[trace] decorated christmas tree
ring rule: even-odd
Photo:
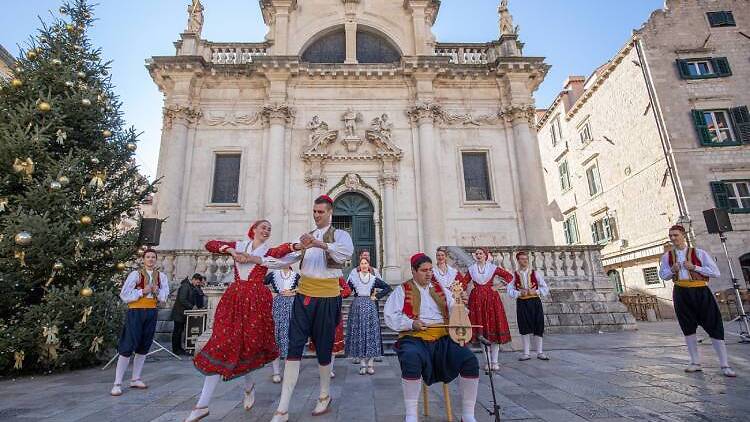
[[[92,46],[86,34],[94,21],[92,7],[84,0],[76,0],[63,4],[53,22],[44,25],[22,50],[10,81],[0,81],[0,288],[0,374],[73,368],[94,364],[117,343],[122,316],[117,293],[128,265],[137,252],[136,235],[123,221],[136,217],[137,207],[155,188],[139,172],[134,160],[137,140],[136,130],[125,126],[117,97],[113,93],[108,63],[102,61],[102,52]]]

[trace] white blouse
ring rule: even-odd
[[[495,276],[495,272],[498,266],[486,261],[485,266],[483,271],[480,271],[479,265],[475,263],[470,266],[468,270],[471,276],[472,280],[475,284],[484,285],[488,283],[492,283]]]
[[[253,240],[247,240],[245,241],[238,241],[235,245],[235,249],[238,253],[242,252],[247,253],[252,256],[263,258],[269,250],[269,247],[266,241],[255,249],[252,249]],[[241,280],[248,280],[251,272],[254,268],[256,264],[252,263],[234,263]]]

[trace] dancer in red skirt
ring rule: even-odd
[[[344,329],[344,322],[342,317],[336,328],[335,337],[331,359],[330,369],[330,377],[335,379],[334,363],[336,355],[339,355],[343,353],[345,348]],[[341,291],[341,295],[342,299],[347,298],[351,295],[351,289],[348,284],[344,280],[342,276],[339,280],[339,284]],[[315,352],[315,344],[311,339],[308,348],[310,351]]]
[[[214,390],[220,379],[229,380],[244,375],[245,386],[244,405],[245,410],[251,410],[255,400],[255,391],[250,372],[261,367],[277,358],[279,353],[275,340],[274,327],[272,316],[272,295],[264,283],[267,267],[260,265],[264,256],[280,258],[293,250],[291,244],[285,244],[275,248],[269,248],[266,243],[271,233],[271,223],[261,219],[253,224],[248,233],[250,240],[237,242],[210,241],[206,245],[206,249],[211,252],[231,255],[234,260],[234,281],[223,295],[216,309],[212,336],[206,345],[194,359],[194,365],[202,373],[206,375],[202,392],[199,401],[185,422],[194,422],[204,418],[209,414],[208,406]]]
[[[474,255],[476,262],[470,266],[463,280],[464,288],[472,281],[473,285],[468,302],[471,324],[484,326],[473,330],[475,335],[481,335],[491,342],[491,355],[489,360],[493,370],[499,370],[498,362],[500,345],[511,341],[510,331],[504,308],[499,294],[494,287],[494,280],[496,276],[504,280],[505,284],[512,282],[513,276],[509,272],[487,261],[489,256],[486,250],[479,248]],[[485,370],[489,369],[485,364]]]

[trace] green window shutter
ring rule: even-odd
[[[693,79],[693,77],[690,73],[688,64],[688,60],[678,59],[676,61],[680,76],[683,79]]]
[[[726,185],[724,182],[710,182],[710,186],[711,190],[716,206],[723,209],[729,209],[728,195]]]
[[[703,145],[711,145],[712,141],[708,126],[706,121],[702,110],[692,110],[694,124],[698,133],[700,142]]]
[[[730,113],[735,127],[735,132],[737,139],[744,143],[750,143],[750,113],[747,106],[741,106],[730,109]]]
[[[731,76],[732,72],[730,66],[726,57],[718,57],[712,59],[712,64],[714,69],[714,73],[719,77],[724,77]]]

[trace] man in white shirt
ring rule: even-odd
[[[156,328],[158,312],[157,302],[165,303],[169,295],[169,280],[165,274],[156,270],[157,252],[152,249],[147,249],[143,256],[143,267],[138,271],[131,272],[123,284],[120,294],[120,298],[128,307],[125,323],[118,344],[118,359],[114,384],[110,393],[113,397],[122,395],[122,380],[129,364],[130,358],[134,353],[132,377],[130,383],[130,388],[143,389],[147,388],[146,384],[141,380],[141,374],[147,354],[152,344]]]
[[[509,297],[516,300],[516,308],[518,328],[523,340],[523,353],[518,360],[525,361],[530,359],[530,350],[531,336],[533,335],[537,344],[537,359],[545,361],[550,359],[543,351],[544,313],[540,296],[549,296],[549,289],[542,275],[538,272],[530,269],[528,252],[522,251],[515,254],[518,265],[518,271],[514,272],[514,280],[507,285],[507,293]]]
[[[346,261],[351,259],[354,252],[353,242],[349,233],[332,227],[333,200],[326,194],[314,200],[313,215],[317,228],[313,231],[300,236],[299,241],[293,245],[294,252],[280,259],[265,258],[263,264],[271,269],[285,268],[294,263],[300,261],[300,277],[294,302],[289,332],[289,345],[284,372],[281,398],[272,422],[283,422],[288,420],[288,407],[299,376],[300,363],[308,338],[312,339],[316,347],[316,354],[319,365],[320,383],[319,398],[312,415],[317,416],[327,413],[330,409],[331,398],[330,393],[331,363],[336,327],[341,318],[342,300],[340,294],[339,278],[343,277],[342,269]]]
[[[423,380],[428,385],[438,382],[448,383],[459,376],[459,388],[462,394],[462,422],[476,422],[474,415],[479,378],[479,362],[471,350],[456,343],[450,338],[446,326],[449,320],[449,311],[455,304],[450,292],[445,292],[439,283],[433,280],[432,265],[431,259],[421,252],[411,258],[413,279],[406,282],[394,290],[387,300],[384,311],[385,323],[392,329],[399,332],[399,339],[394,348],[397,353],[402,373],[402,384],[406,414],[404,422],[418,422],[417,411],[419,394]]]
[[[674,281],[673,294],[673,302],[678,321],[685,338],[690,358],[690,363],[684,372],[692,373],[702,371],[696,333],[698,325],[702,327],[711,338],[713,346],[718,356],[723,374],[728,377],[735,377],[736,374],[729,365],[724,338],[724,328],[721,314],[713,294],[708,285],[709,280],[720,276],[719,270],[715,262],[705,250],[688,247],[685,228],[679,224],[670,228],[669,237],[674,247],[663,255],[661,261],[660,278]]]

